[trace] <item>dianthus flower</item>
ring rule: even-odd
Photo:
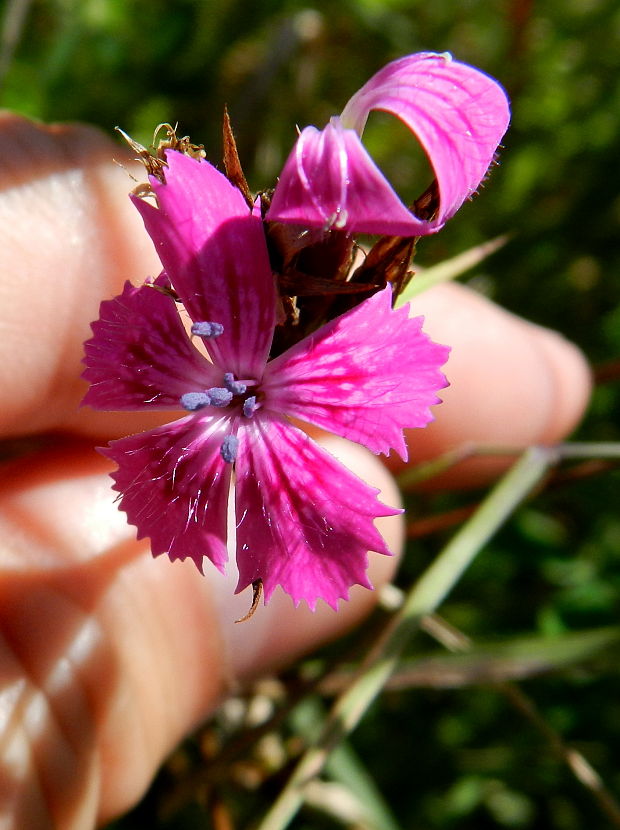
[[[153,554],[167,553],[172,559],[191,557],[201,571],[205,555],[222,571],[227,559],[227,503],[234,468],[238,591],[261,579],[266,602],[279,583],[296,601],[305,599],[312,608],[320,597],[334,607],[355,582],[369,587],[366,571],[368,550],[389,553],[372,520],[399,512],[378,502],[377,492],[352,474],[284,416],[303,419],[382,453],[394,448],[406,459],[402,427],[423,425],[430,420],[429,406],[439,401],[435,392],[446,384],[439,368],[446,360],[447,348],[432,343],[421,330],[421,318],[409,319],[407,306],[393,311],[389,287],[324,326],[272,361],[267,360],[276,322],[276,294],[260,217],[250,212],[241,193],[208,163],[168,150],[164,184],[152,178],[158,209],[143,200],[135,200],[166,271],[155,283],[136,287],[127,283],[122,295],[101,305],[100,319],[93,324],[93,338],[86,343],[86,379],[92,384],[84,401],[97,410],[186,409],[190,414],[163,427],[113,442],[102,452],[119,465],[113,476],[123,509],[141,537],[150,536]],[[187,334],[174,298],[165,290],[169,280],[193,322],[192,331],[204,344],[209,358],[200,353]]]
[[[425,426],[446,380],[440,369],[449,352],[422,333],[422,318],[410,318],[408,306],[395,309],[385,266],[366,268],[363,281],[342,273],[352,251],[351,230],[410,235],[434,231],[481,181],[505,126],[489,124],[499,117],[488,79],[473,83],[470,66],[453,75],[449,90],[437,65],[455,67],[443,56],[414,56],[386,67],[350,101],[342,116],[361,130],[368,107],[409,100],[407,65],[424,61],[435,89],[430,101],[422,96],[416,107],[437,130],[417,130],[437,172],[441,201],[438,217],[427,221],[414,217],[400,202],[376,170],[371,171],[356,132],[333,122],[324,132],[325,156],[305,152],[317,136],[304,137],[284,169],[266,221],[262,215],[270,200],[252,202],[239,167],[229,179],[199,157],[205,154],[187,139],[169,141],[155,160],[147,154],[150,186],[133,197],[164,268],[158,278],[139,287],[127,283],[121,296],[103,302],[86,349],[84,377],[92,384],[83,403],[102,410],[168,410],[186,413],[165,426],[112,442],[102,452],[118,465],[113,477],[121,506],[141,538],[150,537],[153,554],[193,560],[201,573],[205,556],[222,572],[228,559],[229,497],[234,488],[234,529],[239,592],[249,586],[262,586],[266,603],[278,586],[313,609],[320,598],[334,608],[354,584],[371,587],[366,574],[368,551],[389,554],[373,520],[401,512],[378,501],[378,491],[354,476],[297,425],[300,420],[357,442],[380,454],[393,450],[408,458],[402,429]],[[335,297],[347,295],[344,314],[316,296],[325,290]],[[451,135],[455,124],[470,126],[471,145],[465,151],[463,135]],[[304,244],[319,271],[304,272]],[[482,96],[477,112],[485,125],[473,124],[472,98]],[[452,96],[452,110],[437,103]],[[287,232],[282,223],[303,225]]]

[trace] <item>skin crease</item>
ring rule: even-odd
[[[158,419],[77,409],[85,387],[80,379],[82,346],[101,299],[115,295],[127,277],[138,282],[160,270],[150,242],[126,194],[134,185],[113,159],[127,159],[121,147],[87,127],[42,127],[6,113],[0,120],[0,266],[0,381],[4,390],[0,427],[2,437],[45,436],[43,447],[6,462],[0,472],[0,827],[7,830],[86,830],[129,808],[146,789],[159,763],[189,729],[207,716],[226,693],[248,678],[277,667],[355,624],[373,604],[376,594],[355,586],[337,614],[320,603],[315,615],[280,593],[247,624],[233,624],[248,609],[249,596],[233,596],[235,577],[209,570],[201,577],[192,564],[153,558],[113,503],[107,462],[93,451],[93,445],[153,425]],[[447,369],[451,382],[433,425],[411,437],[412,456],[421,460],[467,440],[517,444],[558,440],[570,431],[581,415],[589,394],[589,375],[582,355],[562,338],[516,318],[456,284],[434,290],[416,300],[414,312],[427,314],[426,330],[453,349]],[[359,475],[382,490],[382,501],[397,506],[398,492],[384,464],[365,450],[340,439],[322,436],[318,440]],[[441,481],[442,487],[483,482],[497,470],[469,463]],[[376,586],[391,578],[396,559],[370,554],[370,574]],[[377,522],[394,553],[402,549],[402,518],[396,517]],[[131,168],[142,181],[142,168]]]

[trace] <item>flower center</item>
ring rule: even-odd
[[[246,380],[240,381],[235,379],[233,373],[226,373],[224,377],[223,386],[210,388],[204,391],[183,393],[180,398],[181,406],[188,411],[197,411],[207,406],[213,406],[223,408],[231,405],[240,406],[244,417],[251,418],[260,406],[256,394],[246,394],[249,387],[256,387],[256,380]]]
[[[184,393],[180,398],[181,407],[190,412],[194,412],[209,406],[224,408],[233,406],[239,408],[244,418],[251,418],[261,405],[255,389],[250,390],[257,385],[257,381],[250,379],[237,379],[231,371],[223,374],[223,386],[212,387],[203,391],[195,391]],[[222,324],[214,322],[195,322],[191,328],[191,334],[207,338],[219,337],[223,332]],[[235,434],[228,434],[223,438],[220,450],[223,460],[228,463],[234,463],[237,455],[239,440]]]

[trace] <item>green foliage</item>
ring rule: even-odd
[[[374,71],[394,57],[419,50],[449,51],[500,79],[511,95],[514,119],[500,159],[482,192],[441,234],[421,244],[419,260],[430,267],[499,235],[510,234],[510,241],[477,269],[477,283],[511,309],[574,338],[596,364],[617,360],[620,350],[620,207],[616,137],[620,134],[620,8],[615,0],[425,0],[318,0],[310,5],[302,0],[175,0],[33,0],[13,43],[5,37],[0,56],[0,104],[41,120],[88,120],[111,134],[117,123],[139,141],[149,144],[154,127],[161,121],[178,122],[180,132],[205,145],[210,160],[220,159],[221,110],[228,105],[249,182],[256,189],[271,185],[294,140],[296,125],[323,124]],[[494,640],[504,659],[517,634],[546,654],[556,672],[526,682],[545,722],[585,753],[612,790],[620,791],[620,775],[613,749],[620,737],[617,645],[552,660],[550,639],[617,624],[620,610],[620,519],[617,511],[618,471],[564,483],[533,500],[491,541],[440,611],[445,618],[475,639]],[[352,737],[352,746],[402,827],[435,830],[503,828],[563,830],[608,826],[600,810],[543,737],[495,684],[388,690]],[[378,118],[369,126],[368,143],[402,193],[413,197],[426,187],[428,172],[397,125]],[[142,806],[114,826],[119,830],[149,826],[179,830],[211,826],[200,798],[189,798],[165,819],[161,807],[176,781],[167,767]],[[618,387],[608,382],[598,388],[580,435],[584,440],[618,441]],[[240,786],[233,774],[222,790],[240,827],[265,811],[285,779],[269,784],[262,796]],[[413,545],[398,580],[407,587],[438,552],[441,539]],[[469,503],[474,496],[417,498],[416,512],[435,512]],[[196,741],[179,750],[191,774],[208,775]],[[307,810],[294,826],[315,828],[353,825]],[[408,661],[429,650],[427,637],[419,634],[407,650]],[[223,742],[233,730],[223,716],[209,727]],[[25,4],[13,0],[3,7],[6,22]],[[392,820],[378,800],[374,808],[387,826]],[[474,656],[460,655],[457,659],[471,666]]]

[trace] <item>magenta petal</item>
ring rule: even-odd
[[[138,288],[127,282],[121,295],[101,303],[99,319],[92,324],[93,337],[85,343],[85,369],[83,376],[91,385],[82,403],[101,410],[181,409],[179,398],[186,392],[203,390],[220,383],[221,373],[199,353],[189,340],[179,315],[177,305],[173,299],[158,290],[159,279],[155,286],[148,284]]]
[[[220,453],[220,446],[227,427],[227,420],[210,416],[189,416],[180,420],[148,432],[112,442],[100,452],[117,463],[119,469],[112,474],[115,489],[121,494],[120,507],[127,515],[129,522],[138,528],[137,538],[150,537],[153,556],[168,553],[171,560],[191,558],[202,573],[202,557],[206,556],[222,571],[227,560],[227,509],[232,465],[224,463]]]
[[[338,119],[334,118],[322,132],[310,126],[303,130],[280,176],[267,216],[267,220],[303,225],[307,227],[344,228],[352,232],[400,235],[418,235],[427,233],[426,223],[415,218],[401,201],[391,186],[369,156],[355,131],[343,128]]]
[[[158,209],[143,199],[133,198],[169,277],[193,320],[222,323],[225,332],[217,339],[204,341],[211,357],[218,366],[241,377],[260,378],[270,348],[275,322],[275,290],[261,220],[257,215],[251,213],[242,195],[226,178],[207,162],[169,151],[164,185],[151,176],[151,184],[157,197]]]
[[[406,461],[407,453],[402,428],[421,427],[433,419],[429,406],[440,402],[436,392],[448,384],[440,369],[447,359],[450,349],[431,341],[421,329],[423,317],[410,318],[408,305],[395,310],[391,306],[391,289],[387,287],[349,312],[330,322],[268,364],[263,385],[268,407],[312,423],[366,446],[375,453],[386,453],[394,448]]]
[[[400,118],[417,136],[435,172],[440,192],[440,212],[431,225],[435,230],[454,214],[465,200],[475,192],[488,170],[500,141],[508,126],[510,118],[509,105],[505,92],[496,81],[473,67],[453,60],[449,54],[419,53],[392,62],[379,71],[350,99],[341,115],[342,123],[361,134],[370,111],[377,109],[389,112]]]
[[[390,553],[372,521],[378,516],[395,515],[401,511],[384,506],[376,498],[378,491],[362,482],[305,434],[282,419],[256,418],[239,432],[240,442],[236,470],[237,561],[239,570],[238,592],[262,578],[266,602],[279,584],[297,604],[304,599],[313,610],[319,597],[336,609],[339,598],[347,599],[350,587],[355,584],[371,587],[366,575],[368,550]]]

